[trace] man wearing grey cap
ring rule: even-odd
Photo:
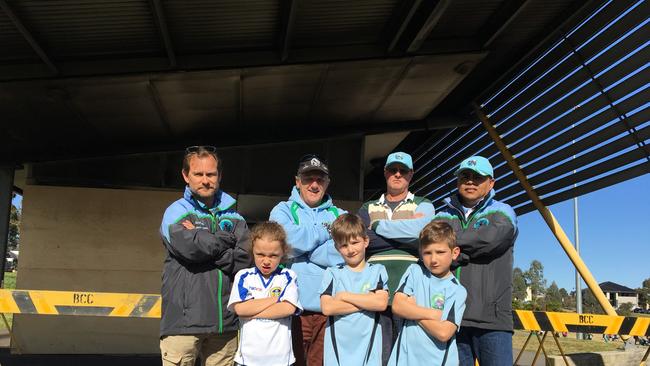
[[[409,185],[414,173],[412,158],[409,154],[402,152],[396,152],[390,154],[387,158],[384,170],[384,177],[386,181],[386,192],[377,200],[366,202],[360,209],[358,213],[368,228],[369,244],[366,252],[370,263],[382,263],[387,269],[389,293],[394,294],[402,276],[410,264],[417,262],[418,258],[418,240],[420,231],[432,220],[435,210],[432,204],[428,199],[414,195],[409,190]],[[383,347],[382,352],[384,365],[388,360],[393,342],[393,324],[390,304],[393,297],[389,301],[389,308],[382,314],[381,319]]]
[[[325,325],[328,318],[321,313],[319,290],[325,268],[341,263],[343,259],[335,248],[329,230],[329,225],[341,214],[347,212],[334,206],[331,198],[326,192],[330,182],[329,166],[317,155],[305,155],[300,159],[293,189],[289,200],[281,202],[274,207],[269,219],[282,225],[287,235],[287,241],[292,250],[288,257],[289,266],[296,273],[299,286],[299,299],[305,311],[299,317],[295,317],[292,332],[296,361],[296,365],[304,365],[306,359],[308,366],[322,366],[323,360]]]
[[[457,263],[461,266],[456,271],[456,276],[467,291],[466,307],[457,340],[460,362],[460,366],[474,366],[477,359],[481,366],[512,365],[512,340],[513,326],[511,301],[512,297],[512,281],[513,247],[518,233],[516,216],[512,207],[495,199],[493,187],[495,182],[493,168],[486,158],[479,156],[473,156],[462,161],[456,172],[458,193],[444,200],[446,205],[434,218],[448,222],[455,229],[458,246],[462,249]]]

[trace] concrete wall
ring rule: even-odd
[[[158,234],[161,217],[166,207],[181,196],[181,192],[60,187],[27,185],[24,189],[21,254],[17,283],[18,289],[143,293],[160,293],[160,280],[165,251]],[[153,319],[27,315],[14,316],[14,335],[11,346],[16,353],[60,353],[143,354],[159,352],[158,343],[159,319]],[[266,220],[272,207],[285,197],[241,195],[238,209],[251,221]],[[340,207],[356,212],[361,203],[354,201],[336,201]]]
[[[27,185],[24,190],[23,213],[21,240],[21,258],[16,288],[25,289],[97,291],[106,292],[159,293],[161,270],[165,252],[158,235],[158,230],[164,209],[180,196],[178,192],[119,190],[36,186]],[[23,353],[157,353],[159,319],[123,319],[117,318],[26,315],[15,315],[12,350]]]

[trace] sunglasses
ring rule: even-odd
[[[217,150],[216,147],[208,145],[198,145],[194,146],[190,146],[185,149],[185,155],[197,153],[202,150],[207,152],[210,153],[216,153]]]
[[[401,175],[407,175],[410,171],[411,170],[406,168],[388,167],[390,168],[386,168],[386,171],[390,173],[392,175],[396,174],[398,171],[400,174]]]
[[[488,176],[483,176],[477,173],[465,171],[462,171],[458,176],[458,180],[462,183],[467,183],[465,182],[471,181],[475,183],[480,184],[490,179],[490,177]]]

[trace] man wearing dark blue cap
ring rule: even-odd
[[[414,173],[412,158],[409,154],[402,152],[397,152],[389,154],[384,169],[384,176],[386,180],[386,192],[377,200],[366,202],[360,209],[358,213],[368,228],[369,244],[366,253],[369,262],[380,263],[385,266],[388,273],[388,285],[390,294],[394,294],[402,276],[408,267],[413,263],[417,262],[419,246],[418,240],[420,232],[433,218],[435,210],[431,202],[423,197],[416,196],[409,191],[409,185]],[[383,348],[382,353],[384,365],[388,360],[393,342],[393,325],[390,304],[388,309],[382,314],[380,321],[382,329]],[[393,301],[391,297],[389,304]]]
[[[467,291],[466,307],[457,340],[460,362],[460,366],[474,366],[477,359],[481,366],[512,365],[512,340],[513,326],[511,301],[512,297],[512,281],[513,247],[518,233],[516,215],[510,206],[494,199],[494,172],[491,164],[485,157],[473,156],[462,161],[456,172],[458,193],[444,200],[446,204],[434,219],[448,222],[455,229],[458,246],[461,248],[456,275]]]
[[[295,365],[323,366],[324,339],[327,317],[322,314],[318,292],[326,268],[344,262],[336,249],[329,230],[330,225],[339,215],[347,212],[334,205],[331,197],[326,193],[330,182],[330,173],[327,163],[317,156],[312,154],[304,156],[300,159],[295,179],[295,185],[288,200],[278,203],[270,213],[270,219],[282,225],[287,235],[287,241],[292,249],[288,256],[289,267],[296,273],[299,286],[299,299],[305,311],[298,317],[294,317],[292,328],[293,346],[296,359]]]

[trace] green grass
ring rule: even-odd
[[[610,351],[614,351],[618,349],[622,349],[623,345],[622,341],[612,341],[605,343],[601,334],[594,334],[592,340],[577,340],[575,333],[569,333],[567,337],[559,336],[559,342],[565,354],[582,353]],[[513,339],[513,349],[517,350],[521,349],[530,332],[516,329]],[[544,348],[549,355],[560,355],[558,347],[549,332],[544,342]],[[526,350],[536,352],[539,343],[534,335],[526,346]]]
[[[5,272],[4,277],[4,288],[7,289],[15,289],[17,272]],[[14,314],[5,314],[5,316],[10,326],[12,325],[13,315]],[[0,320],[0,330],[4,330],[7,329],[5,323],[1,318]]]

